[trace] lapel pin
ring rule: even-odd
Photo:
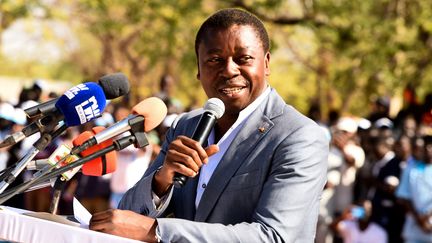
[[[259,127],[258,129],[260,133],[264,133],[265,132],[265,128],[263,127]]]

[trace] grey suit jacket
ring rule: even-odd
[[[313,242],[319,207],[319,201],[326,179],[328,148],[328,142],[321,128],[315,123],[285,103],[273,88],[267,98],[248,119],[235,138],[214,172],[203,194],[197,209],[195,209],[195,200],[198,177],[190,178],[182,189],[174,188],[169,199],[169,206],[158,219],[158,229],[163,242]],[[140,181],[125,194],[118,208],[132,210],[143,215],[156,215],[155,207],[152,200],[151,185],[155,170],[163,164],[168,144],[179,135],[191,136],[202,111],[195,110],[181,117],[176,126],[167,132],[166,140],[159,155]],[[168,215],[173,218],[162,217]]]

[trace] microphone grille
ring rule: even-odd
[[[132,109],[132,114],[142,115],[145,119],[144,124],[145,133],[155,128],[163,121],[167,114],[167,108],[165,104],[160,98],[154,97],[150,97],[140,102],[139,104],[135,105]]]
[[[98,80],[99,85],[101,86],[104,92],[107,99],[114,99],[129,93],[130,87],[128,79],[124,74],[119,72],[120,73],[109,74],[102,77]]]
[[[216,98],[211,98],[205,103],[204,108],[204,110],[207,111],[212,112],[216,117],[218,120],[224,114],[225,108],[224,104],[220,99]]]

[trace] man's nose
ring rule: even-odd
[[[228,58],[224,64],[221,74],[222,76],[226,78],[230,78],[236,76],[240,74],[240,68],[233,58]]]

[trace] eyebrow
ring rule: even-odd
[[[222,50],[218,48],[211,48],[213,49],[209,49],[206,53],[207,54],[217,54],[222,52]]]
[[[222,52],[222,49],[216,48],[212,48],[210,49],[205,53],[208,54],[217,54]],[[253,50],[253,48],[241,47],[235,49],[236,53],[238,51],[244,51]]]

